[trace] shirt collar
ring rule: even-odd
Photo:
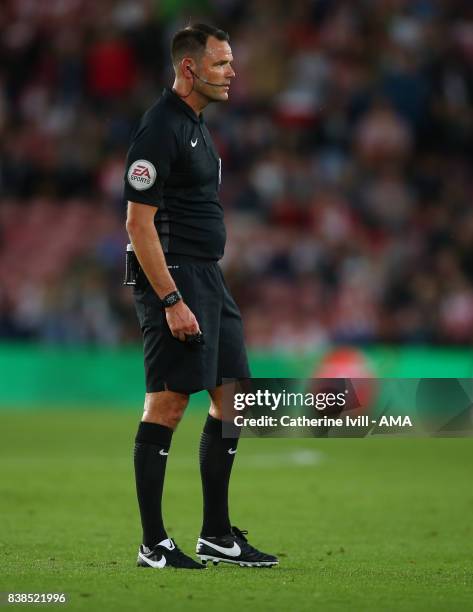
[[[178,95],[170,88],[166,87],[163,91],[163,95],[166,99],[170,101],[180,108],[184,113],[196,123],[203,123],[203,115],[202,113],[198,116],[190,106]]]

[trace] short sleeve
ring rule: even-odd
[[[124,194],[125,200],[158,206],[163,196],[163,187],[170,173],[171,166],[177,155],[177,138],[171,127],[155,121],[140,125],[128,152],[124,180]]]

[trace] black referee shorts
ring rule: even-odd
[[[205,340],[204,344],[188,344],[173,337],[167,324],[165,310],[142,271],[134,290],[135,307],[143,336],[146,391],[150,393],[168,390],[188,394],[207,389],[212,389],[222,384],[223,379],[241,379],[250,377],[240,312],[227,287],[218,262],[168,254],[166,258],[169,270],[185,302],[196,317]]]

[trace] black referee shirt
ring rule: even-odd
[[[135,134],[127,157],[124,195],[126,200],[158,207],[155,222],[164,253],[181,254],[200,258],[219,259],[223,256],[226,236],[223,218],[223,210],[218,197],[218,192],[221,179],[221,162],[202,116],[198,116],[176,93],[166,88],[160,98],[144,115]]]

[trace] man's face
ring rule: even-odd
[[[197,63],[194,72],[210,83],[221,84],[225,86],[215,86],[209,85],[196,78],[194,80],[194,90],[206,97],[211,101],[224,101],[228,100],[228,95],[231,79],[235,77],[235,73],[231,65],[233,58],[230,45],[227,41],[221,41],[211,36],[207,40],[206,48],[203,55]]]

